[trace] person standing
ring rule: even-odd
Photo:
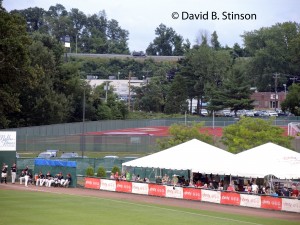
[[[4,162],[3,164],[1,176],[1,183],[3,183],[3,180],[7,185],[7,167],[8,167]]]
[[[16,163],[12,163],[14,164],[11,166],[11,174],[12,184],[15,184],[17,170]]]

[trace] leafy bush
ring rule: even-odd
[[[97,177],[106,177],[106,172],[104,167],[99,167],[97,171]]]
[[[116,166],[115,165],[112,169],[112,173],[116,174],[114,173],[118,172],[120,176],[121,173],[120,168]]]
[[[89,176],[94,176],[94,169],[92,167],[88,167],[86,170],[86,175]]]

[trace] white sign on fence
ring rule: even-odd
[[[0,132],[0,151],[16,151],[16,131],[2,131],[4,132]]]

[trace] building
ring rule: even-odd
[[[276,94],[273,92],[256,92],[251,95],[251,99],[254,100],[253,104],[255,109],[279,109],[281,108],[281,104],[286,98],[286,93],[284,92],[279,92]]]

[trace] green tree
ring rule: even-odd
[[[26,32],[26,28],[25,21],[18,15],[7,13],[4,9],[0,9],[0,75],[1,73],[0,80],[0,128],[7,128],[11,126],[11,115],[21,111],[21,106],[19,98],[23,89],[32,85],[34,78],[33,72],[30,68],[29,53],[28,48],[31,42],[30,38]]]
[[[214,31],[211,36],[211,44],[213,49],[217,50],[221,49],[221,45],[219,41],[218,40],[218,36],[216,32],[217,31]]]
[[[243,118],[235,124],[224,127],[222,141],[228,148],[228,151],[235,153],[241,152],[248,149],[270,142],[280,145],[287,148],[291,148],[291,137],[284,135],[284,131],[282,128],[272,125],[272,120],[267,121],[262,119],[254,118]]]
[[[165,113],[170,114],[183,113],[188,110],[187,109],[187,103],[186,101],[188,97],[187,94],[187,89],[186,85],[185,80],[182,76],[178,75],[176,75],[171,85],[168,93],[166,98]]]
[[[288,90],[289,90],[287,95],[285,101],[282,102],[281,107],[283,111],[285,111],[287,110],[294,114],[296,116],[300,116],[300,84],[292,84],[294,85],[290,86]]]
[[[188,141],[193,139],[197,139],[206,143],[213,144],[213,140],[212,136],[209,135],[200,131],[200,130],[203,126],[202,122],[197,124],[187,125],[177,124],[171,125],[169,129],[169,134],[172,136],[169,138],[159,139],[158,141],[159,149],[163,150],[164,149],[169,148]]]
[[[183,38],[174,31],[173,28],[170,28],[163,24],[161,24],[156,28],[155,33],[157,37],[153,40],[153,42],[149,44],[148,48],[146,49],[146,53],[149,55],[157,55],[166,56],[179,55],[183,55],[185,47],[187,47],[189,47],[189,43],[188,41],[186,46],[184,46],[184,42]]]
[[[270,27],[265,27],[255,31],[245,32],[243,36],[245,48],[251,57],[249,61],[250,66],[248,72],[249,79],[253,80],[256,87],[261,91],[268,91],[268,85],[274,82],[273,77],[274,73],[289,74],[298,74],[300,66],[296,63],[300,61],[299,49],[300,39],[299,24],[294,22],[277,23]],[[286,83],[286,79],[283,75],[278,81],[278,85],[282,86],[283,83]]]

